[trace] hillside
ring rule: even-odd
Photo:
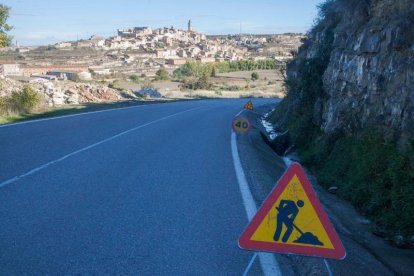
[[[287,95],[272,117],[275,124],[281,130],[288,130],[290,140],[300,155],[303,162],[313,168],[321,184],[328,188],[333,186],[338,187],[338,195],[348,199],[364,213],[370,216],[376,222],[377,226],[374,232],[392,239],[396,245],[407,246],[414,236],[414,205],[411,201],[414,197],[414,35],[412,28],[414,21],[414,3],[410,0],[330,0],[321,5],[319,17],[295,59],[288,65],[286,82],[288,89]]]

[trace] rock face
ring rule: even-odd
[[[348,200],[380,226],[376,233],[388,238],[397,246],[407,246],[414,230],[412,195],[414,190],[414,5],[414,0],[327,0],[320,7],[319,17],[295,59],[287,66],[287,95],[272,115],[276,124],[289,131],[294,145],[298,150],[303,162],[313,167],[321,185],[332,190],[333,184],[337,187],[337,195]]]
[[[288,76],[293,79],[301,77],[299,71],[304,64],[319,54],[323,44],[330,44],[325,54],[329,55],[329,61],[323,75],[323,85],[324,95],[318,95],[313,104],[313,122],[320,127],[322,131],[328,134],[339,132],[354,132],[365,127],[380,127],[385,130],[391,131],[404,140],[414,138],[414,2],[410,0],[337,0],[327,2],[322,9],[325,15],[309,35],[308,39],[300,50],[296,59],[288,68]],[[292,100],[290,104],[297,104],[299,100]],[[331,40],[325,39],[331,35]]]
[[[56,81],[39,80],[33,81],[30,84],[34,89],[44,96],[46,103],[50,106],[54,106],[68,104],[77,104],[91,102],[101,102],[122,100],[125,99],[117,90],[109,88],[106,86],[98,84],[80,83],[76,83],[68,81]],[[5,96],[9,95],[14,91],[21,91],[23,84],[19,82],[6,78],[0,79],[0,96]]]

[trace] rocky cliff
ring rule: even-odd
[[[309,34],[308,38],[295,61],[290,64],[288,71],[288,75],[291,80],[304,77],[303,67],[319,60],[323,68],[317,68],[323,75],[320,94],[316,93],[309,100],[313,102],[312,114],[314,123],[319,126],[324,133],[328,134],[358,131],[365,128],[380,127],[386,132],[392,131],[393,135],[397,135],[406,141],[414,137],[414,2],[410,0],[339,0],[327,2],[321,6],[319,21]],[[296,97],[297,93],[293,92],[290,96]],[[296,104],[301,103],[295,99]]]
[[[295,59],[287,67],[287,95],[272,116],[275,127],[288,132],[290,140],[300,155],[303,162],[313,168],[321,184],[328,188],[334,186],[338,187],[338,194],[348,199],[376,222],[376,232],[392,238],[398,246],[407,246],[406,239],[414,240],[414,205],[412,201],[414,194],[414,0],[329,0],[320,5],[319,16]]]

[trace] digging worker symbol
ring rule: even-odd
[[[296,203],[291,200],[281,200],[278,207],[275,208],[278,210],[277,219],[276,230],[274,236],[274,241],[279,241],[280,236],[282,231],[283,223],[287,228],[281,240],[285,243],[287,242],[294,229],[295,225],[294,226],[294,221],[299,211],[299,208],[304,206],[304,202],[302,200],[298,200]]]
[[[298,227],[294,224],[294,221],[299,212],[299,208],[303,207],[305,203],[301,200],[298,200],[296,203],[291,200],[281,200],[278,207],[275,208],[278,210],[277,218],[276,229],[273,239],[278,242],[282,231],[283,223],[287,228],[282,238],[282,242],[286,243],[292,233],[293,229],[295,229],[301,234],[297,239],[292,242],[297,243],[312,245],[316,245],[323,246],[323,243],[319,240],[317,236],[310,232],[304,232]]]

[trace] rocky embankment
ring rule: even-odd
[[[67,104],[78,104],[92,102],[100,102],[115,101],[125,99],[119,91],[114,89],[109,88],[105,85],[84,83],[78,83],[67,81],[54,81],[41,80],[30,83],[30,86],[42,95],[47,105],[51,106],[55,106]],[[20,82],[7,78],[0,79],[0,96],[5,96],[9,95],[14,91],[18,92],[22,90],[24,84]]]
[[[323,17],[318,25],[314,28],[295,61],[290,64],[288,74],[291,79],[303,78],[304,73],[300,69],[324,54],[328,57],[326,69],[324,68],[322,82],[323,93],[315,94],[311,101],[313,105],[312,120],[324,133],[329,134],[354,132],[367,127],[381,127],[384,132],[391,132],[406,141],[414,138],[414,2],[410,0],[339,0],[327,2],[322,8]],[[316,65],[324,67],[324,63]],[[295,104],[300,104],[296,99]]]
[[[414,247],[413,237],[414,233],[414,205],[412,201],[414,191],[414,2],[410,0],[330,0],[321,4],[319,16],[307,39],[292,62],[287,67],[287,80],[288,92],[286,97],[271,116],[275,129],[288,132],[290,144],[280,151],[293,146],[300,153],[302,160],[315,170],[319,180],[324,187],[337,187],[338,194],[349,200],[365,214],[369,215],[375,223],[374,232],[391,240],[394,244],[404,247]]]

